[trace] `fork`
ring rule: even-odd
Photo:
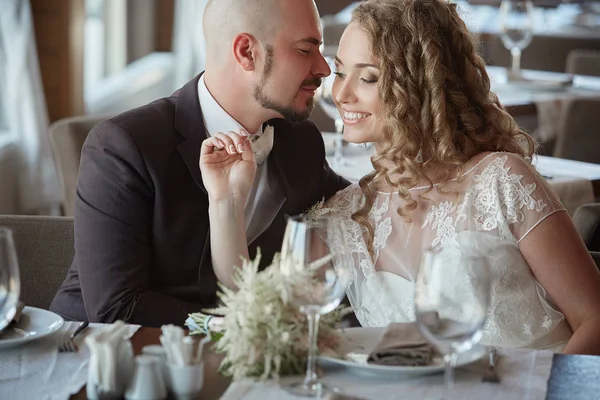
[[[487,369],[484,372],[482,380],[483,382],[498,383],[501,381],[496,371],[497,351],[495,347],[490,347],[488,350],[488,356],[489,356]]]
[[[73,334],[70,335],[70,337],[63,341],[59,346],[58,351],[61,352],[78,352],[78,347],[74,339],[77,335],[88,327],[89,323],[88,321],[83,321],[78,327]]]

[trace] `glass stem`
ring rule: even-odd
[[[521,49],[518,47],[512,47],[511,49],[512,63],[512,72],[517,74],[520,70],[521,53]]]
[[[316,371],[317,349],[318,328],[320,319],[320,314],[312,312],[307,314],[308,326],[309,332],[308,355],[306,375],[304,382],[304,386],[311,386],[317,383],[318,379]]]
[[[445,373],[444,372],[445,392],[443,398],[445,400],[449,400],[454,390],[454,371],[457,360],[457,354],[453,352],[452,353],[444,355]]]

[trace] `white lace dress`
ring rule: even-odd
[[[414,320],[413,299],[413,283],[423,250],[439,244],[446,245],[456,243],[460,235],[469,235],[470,239],[485,236],[492,260],[492,291],[482,344],[506,347],[546,348],[559,351],[571,336],[572,332],[562,313],[557,310],[545,290],[536,279],[519,249],[519,242],[547,216],[565,209],[546,182],[531,165],[517,155],[506,153],[487,153],[475,157],[461,177],[443,186],[441,191],[437,185],[426,196],[429,201],[419,200],[418,195],[425,193],[425,187],[412,188],[413,198],[419,202],[419,207],[411,214],[412,222],[408,223],[396,214],[396,208],[404,203],[397,194],[380,192],[369,217],[375,228],[374,248],[375,254],[374,262],[369,257],[361,226],[349,218],[363,203],[362,193],[358,185],[352,185],[329,199],[323,211],[342,215],[354,263],[353,276],[347,295],[361,325],[369,327],[386,326],[392,322],[405,322]],[[495,238],[490,245],[489,237]]]

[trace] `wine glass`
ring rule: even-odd
[[[18,263],[11,230],[4,227],[0,227],[0,331],[7,327],[13,319],[16,312],[16,308],[20,294],[20,285]]]
[[[416,280],[414,297],[415,315],[418,326],[428,341],[433,344],[444,357],[445,371],[445,398],[448,399],[453,390],[454,372],[458,354],[469,350],[480,340],[487,314],[490,286],[490,278],[489,261],[485,254],[458,247],[439,247],[425,252],[421,261]]]
[[[512,60],[512,66],[510,76],[517,79],[520,75],[520,67],[521,53],[531,42],[533,37],[534,15],[534,7],[532,1],[528,0],[502,0],[500,8],[500,16],[499,14],[501,39],[504,46],[511,52]]]
[[[343,131],[344,125],[338,109],[335,104],[332,91],[336,76],[333,72],[330,75],[323,79],[322,83],[315,93],[315,97],[318,101],[322,109],[328,117],[334,120],[336,136],[332,166],[336,167],[347,166],[351,164],[348,160],[344,159],[343,154]],[[328,56],[324,57],[332,72],[336,70],[335,62],[333,58]]]
[[[306,316],[308,321],[308,359],[305,379],[301,382],[284,386],[285,389],[296,395],[313,397],[322,395],[333,388],[326,388],[319,380],[316,373],[317,341],[320,316],[331,312],[340,304],[349,283],[351,262],[347,249],[345,233],[338,218],[326,216],[312,218],[303,215],[288,218],[281,254],[281,271],[285,279],[285,290],[288,300]]]

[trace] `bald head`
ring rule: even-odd
[[[240,33],[247,33],[253,36],[262,43],[268,43],[279,31],[283,27],[282,14],[283,3],[294,0],[208,0],[204,13],[203,26],[207,49],[207,63],[219,63],[228,57],[233,39]]]

